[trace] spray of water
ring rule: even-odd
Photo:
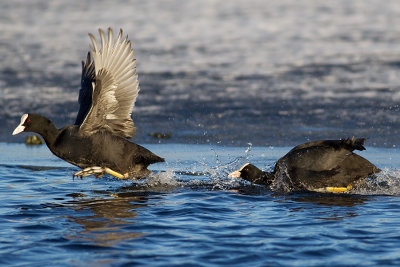
[[[373,176],[368,178],[363,182],[355,186],[351,192],[351,193],[363,195],[400,195],[400,169],[393,169],[385,168],[379,173]]]
[[[153,173],[146,179],[139,181],[140,182],[142,186],[146,187],[147,190],[156,190],[161,188],[164,189],[173,189],[178,188],[183,186],[183,183],[178,179],[178,175],[171,169],[167,169],[166,171]]]
[[[237,169],[249,161],[250,154],[252,146],[252,144],[248,142],[248,146],[244,152],[244,156],[237,157],[232,159],[227,163],[223,164],[220,160],[218,154],[214,149],[216,166],[212,167],[207,166],[204,170],[209,176],[214,190],[223,190],[238,186],[244,182],[243,180],[239,179],[235,179],[228,177],[229,173]]]

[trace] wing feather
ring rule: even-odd
[[[90,53],[93,59],[95,78],[93,89],[92,104],[88,113],[80,127],[81,133],[90,134],[100,130],[106,130],[123,137],[130,138],[135,134],[135,129],[134,124],[131,118],[131,113],[139,91],[138,77],[136,71],[136,63],[131,43],[127,38],[122,39],[123,33],[121,29],[114,43],[113,31],[109,27],[107,37],[107,39],[103,30],[99,29],[100,41],[100,47],[98,46],[96,38],[91,34],[89,34],[92,44],[90,47]]]
[[[79,95],[78,102],[80,106],[75,123],[75,125],[81,125],[81,124],[87,115],[91,107],[92,101],[93,83],[95,79],[95,72],[93,63],[89,52],[86,59],[86,62],[82,61],[82,69],[81,84],[81,88],[79,91]]]

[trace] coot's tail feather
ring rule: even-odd
[[[354,150],[358,150],[362,151],[366,149],[364,146],[364,141],[365,143],[366,138],[357,138],[353,137],[350,139],[351,138],[343,139],[341,140],[342,144],[343,145],[348,148],[348,149],[352,151]]]

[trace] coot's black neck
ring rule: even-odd
[[[271,185],[271,184],[275,178],[275,173],[273,172],[265,172],[263,171],[261,175],[253,179],[251,179],[251,182],[257,184],[267,186]]]
[[[58,130],[52,123],[51,127],[52,126],[51,128],[44,129],[43,133],[40,133],[45,140],[46,144],[50,147],[50,146],[54,145],[56,139],[58,134]]]
[[[51,121],[44,117],[43,116],[43,120],[40,126],[36,127],[33,129],[31,130],[42,136],[46,143],[49,148],[51,148],[54,144],[59,133],[59,131]]]

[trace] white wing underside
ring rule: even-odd
[[[95,71],[95,81],[92,86],[93,90],[92,101],[92,105],[88,113],[80,127],[81,131],[86,134],[92,134],[100,130],[106,130],[123,137],[130,138],[134,136],[136,130],[131,117],[132,110],[139,91],[139,85],[136,70],[136,62],[134,58],[134,52],[131,46],[131,42],[126,38],[122,40],[122,29],[114,43],[113,31],[110,27],[108,30],[108,37],[107,41],[103,30],[99,29],[101,43],[101,47],[98,47],[95,37],[91,34],[89,34],[92,44],[90,47],[90,52],[93,59]]]

